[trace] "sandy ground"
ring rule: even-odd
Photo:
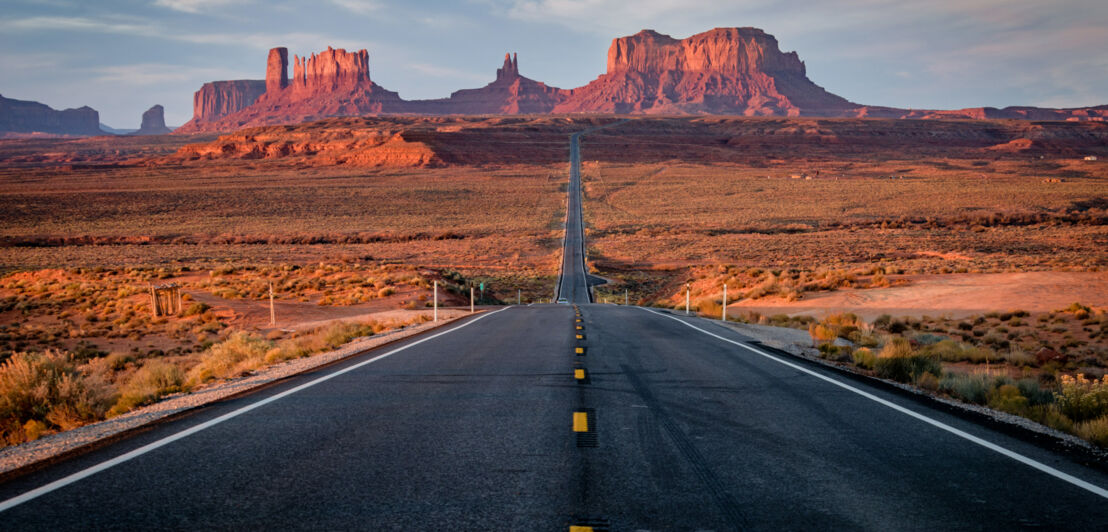
[[[224,299],[206,292],[193,290],[186,292],[196,301],[210,305],[217,314],[222,313],[229,319],[231,324],[240,328],[266,331],[275,328],[290,330],[299,330],[320,326],[332,321],[363,321],[374,320],[381,321],[398,320],[402,321],[421,314],[431,316],[434,310],[429,307],[412,310],[397,309],[398,301],[405,297],[411,297],[416,291],[409,290],[390,298],[357,305],[341,306],[319,305],[315,303],[283,300],[275,300],[274,308],[277,319],[276,327],[269,327],[270,313],[268,301],[239,300]],[[449,308],[440,302],[439,313],[440,318],[447,316],[454,317],[469,313],[468,304],[463,308],[457,305],[457,301],[444,301],[454,305]]]
[[[1064,308],[1075,302],[1096,307],[1108,307],[1108,272],[1030,272],[993,274],[958,274],[905,276],[910,285],[871,289],[849,289],[830,292],[806,293],[801,300],[790,302],[777,298],[741,301],[728,306],[737,310],[750,310],[765,314],[809,315],[819,317],[838,312],[852,312],[870,321],[883,313],[898,316],[946,316],[958,318],[989,312],[1020,309],[1032,312],[1047,312]]]

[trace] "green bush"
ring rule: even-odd
[[[940,379],[939,389],[949,394],[953,397],[975,404],[985,404],[987,400],[987,394],[990,387],[983,375],[973,375],[962,373],[952,372],[945,375]]]
[[[211,308],[210,306],[204,303],[199,303],[199,302],[191,305],[184,311],[183,316],[190,316],[202,314]]]
[[[987,403],[990,408],[1007,412],[1018,415],[1022,415],[1027,409],[1029,402],[1027,398],[1023,396],[1020,390],[1016,385],[1008,384],[1004,384],[987,392]]]
[[[170,363],[159,360],[148,360],[142,367],[131,376],[121,390],[119,398],[108,413],[109,416],[118,415],[143,405],[151,403],[166,395],[183,390],[184,379],[180,368]]]
[[[874,370],[879,377],[890,379],[900,382],[909,383],[916,381],[922,374],[929,373],[937,377],[942,375],[942,367],[938,357],[930,354],[913,352],[911,345],[906,339],[899,337],[894,337],[886,344],[877,358],[874,365]]]
[[[1108,375],[1099,380],[1087,379],[1083,374],[1079,374],[1075,377],[1064,375],[1060,376],[1060,393],[1056,394],[1055,398],[1061,412],[1074,421],[1078,423],[1108,416]]]
[[[1103,447],[1108,447],[1108,416],[1104,416],[1095,419],[1078,423],[1072,429],[1075,434],[1080,437]]]
[[[856,366],[868,369],[873,369],[877,360],[877,356],[868,348],[863,347],[854,351],[852,355],[853,361]]]

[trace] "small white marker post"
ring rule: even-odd
[[[471,299],[471,314],[475,312],[474,299],[474,289],[471,285],[470,291]]]
[[[625,303],[624,301],[625,306],[628,306],[629,302],[628,295],[628,290],[625,289]]]
[[[434,281],[433,290],[433,321],[437,323],[437,281]]]
[[[686,316],[690,314],[690,283],[686,283],[686,305],[685,312]]]
[[[517,305],[521,305],[521,289],[517,289]]]
[[[724,283],[723,290],[723,296],[722,315],[721,320],[726,322],[727,316],[727,287]]]

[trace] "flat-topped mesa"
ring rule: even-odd
[[[294,98],[304,97],[323,92],[332,92],[340,89],[363,85],[367,87],[371,85],[367,50],[363,49],[357,52],[347,52],[343,49],[335,49],[328,47],[326,51],[306,57],[294,56],[294,71],[291,85]]]
[[[609,74],[624,70],[647,73],[657,73],[669,71],[690,72],[713,72],[728,75],[738,75],[758,73],[790,73],[802,76],[806,74],[804,65],[795,52],[782,53],[774,37],[757,28],[718,28],[680,40],[646,29],[634,35],[614,39],[608,53],[607,70]]]
[[[572,90],[564,101],[554,108],[554,112],[677,113],[763,115],[841,114],[858,106],[830,93],[807,79],[804,65],[795,52],[782,53],[774,37],[757,28],[717,28],[680,40],[649,30],[613,40],[608,52],[607,72],[586,86]]]
[[[277,92],[282,90],[288,86],[289,82],[287,73],[288,63],[288,53],[287,48],[280,47],[270,49],[267,62],[266,79],[266,92]]]
[[[511,80],[520,77],[518,66],[518,58],[517,54],[506,53],[503,66],[496,71],[496,81],[507,80]]]
[[[247,107],[259,99],[266,91],[266,80],[225,80],[205,83],[194,95],[194,114],[192,120],[174,131],[178,133],[192,133],[209,130],[209,125],[218,121],[224,117]]]

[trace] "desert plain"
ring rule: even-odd
[[[125,388],[150,358],[169,363],[170,390],[185,389],[189,373],[213,346],[246,335],[285,343],[339,324],[373,321],[378,330],[426,319],[437,282],[441,305],[468,308],[472,287],[476,305],[549,302],[560,262],[569,134],[601,126],[582,139],[584,209],[590,273],[606,281],[596,288],[598,301],[684,309],[687,287],[691,308],[706,316],[721,317],[725,284],[730,319],[810,329],[825,321],[873,324],[858,345],[875,344],[872,334],[909,331],[973,345],[1016,360],[1007,371],[1014,377],[1038,376],[1044,363],[1098,377],[1106,368],[1108,201],[1105,196],[1108,125],[1098,122],[1035,122],[1011,120],[902,120],[854,118],[567,116],[387,117],[335,118],[293,126],[265,126],[224,134],[5,140],[0,147],[1,345],[6,357],[23,350],[74,353],[73,364],[92,364],[104,382]],[[177,284],[184,300],[180,316],[152,317],[149,288]],[[12,426],[5,430],[12,444],[48,428]],[[81,423],[75,413],[54,428]],[[277,320],[270,322],[270,286]],[[158,394],[130,399],[140,405]]]

